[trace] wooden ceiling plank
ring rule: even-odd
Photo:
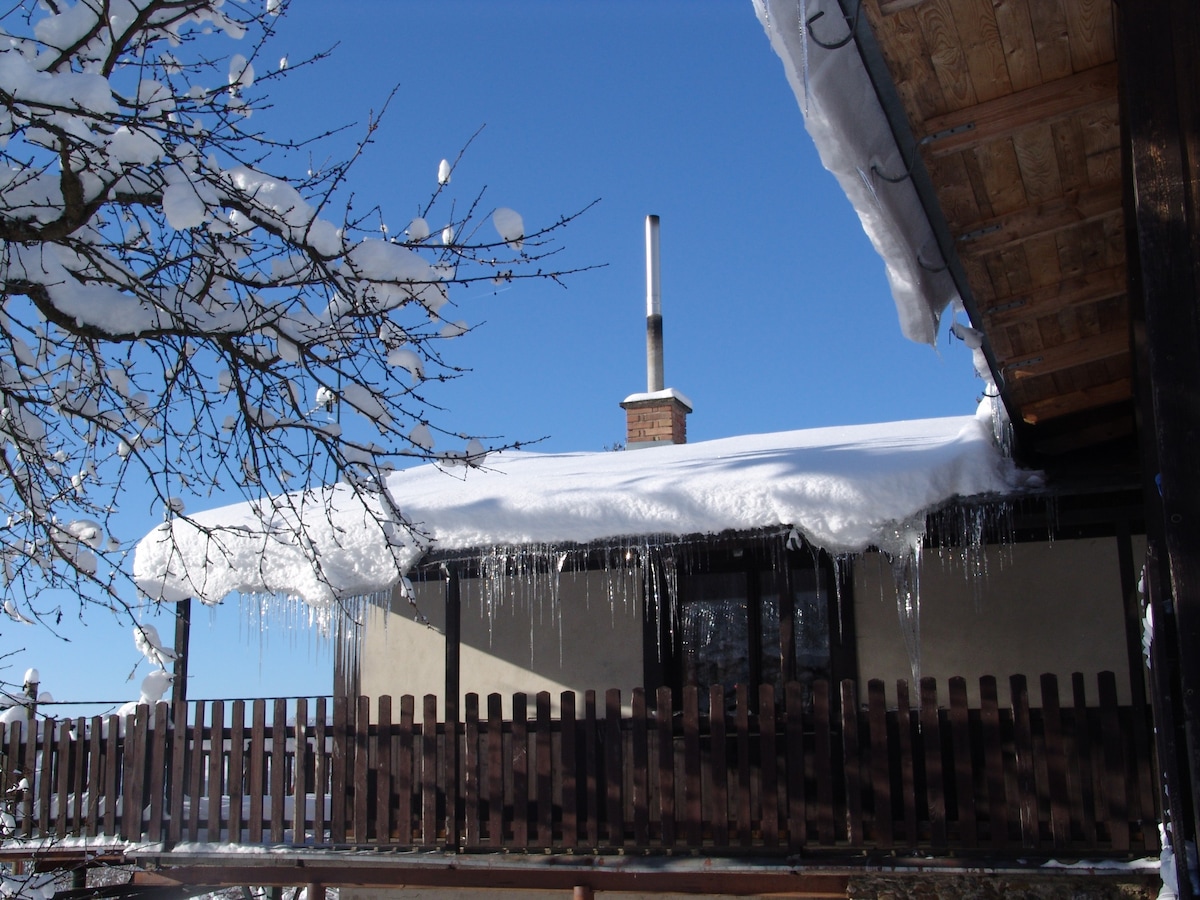
[[[1008,359],[1003,361],[1004,378],[1018,380],[1060,371],[1083,364],[1129,353],[1129,334],[1123,330],[1116,330],[1092,336],[1087,339],[1049,347],[1041,347],[1036,352],[1027,350],[1028,356],[1023,359]]]
[[[867,0],[862,7],[875,34],[880,35],[880,47],[903,103],[910,116],[926,117],[943,113],[952,108],[947,102],[932,63],[919,20],[915,12],[909,9],[883,19],[873,3]]]
[[[1070,278],[1081,277],[1087,273],[1083,261],[1083,256],[1077,235],[1070,231],[1062,230],[1053,233],[1058,248],[1060,272],[1064,278]]]
[[[1033,236],[1022,245],[1031,277],[1031,290],[1044,288],[1049,285],[1056,284],[1061,281],[1059,266],[1058,247],[1053,235]]]
[[[1057,346],[1069,341],[1068,331],[1063,327],[1063,321],[1060,317],[1053,315],[1048,315],[1037,318],[1036,323],[1042,342],[1043,346]]]
[[[1012,93],[1013,87],[991,0],[949,0],[957,31],[961,38],[967,67],[975,93],[977,102],[985,102]]]
[[[1088,156],[1087,161],[1087,166],[1089,181],[1094,184],[1106,183],[1119,178],[1121,169],[1121,154],[1119,148],[1113,148],[1102,153]]]
[[[930,177],[937,186],[937,193],[939,204],[951,230],[962,229],[980,218],[980,212],[969,174],[966,169],[963,154],[937,159],[930,171]]]
[[[998,251],[1010,245],[1020,243],[1035,236],[1050,235],[1063,230],[1098,221],[1115,214],[1121,214],[1120,184],[1113,184],[1065,194],[1062,198],[1021,208],[1008,214],[981,221],[969,239],[959,235],[959,255]]]
[[[1034,424],[1072,413],[1095,408],[1127,400],[1132,397],[1131,379],[1125,378],[1112,382],[1085,387],[1069,394],[1054,396],[1027,404],[1021,409],[1022,417],[1028,424]]]
[[[1031,203],[1044,202],[1063,194],[1063,186],[1057,163],[1057,154],[1050,125],[1041,125],[1022,130],[1013,135],[1013,144],[1023,183],[1026,196]]]
[[[1028,207],[1030,202],[1026,195],[1016,151],[1011,141],[996,141],[977,147],[973,153],[978,161],[994,216],[1003,216]]]
[[[1073,68],[1079,72],[1115,58],[1115,45],[1113,27],[1113,5],[1111,0],[1065,0],[1064,4]]]
[[[1024,246],[1018,245],[1007,249],[998,256],[1008,275],[1009,290],[1014,293],[1032,290],[1033,285],[1027,257],[1024,251]]]
[[[960,38],[957,32],[948,0],[931,0],[915,9],[932,63],[949,109],[958,110],[976,105],[977,100],[970,77]]]
[[[1127,262],[1127,249],[1125,227],[1125,220],[1123,215],[1113,215],[1103,220],[1106,250],[1105,259],[1107,265],[1118,265],[1125,266]]]
[[[995,4],[994,13],[1006,61],[1012,89],[1018,91],[1029,89],[1042,82],[1037,51],[1027,0],[1011,0]]]
[[[969,124],[972,128],[944,136],[925,145],[922,150],[928,155],[933,156],[951,153],[1008,137],[1035,124],[1048,124],[1075,114],[1085,107],[1111,102],[1116,95],[1117,73],[1116,63],[1108,63],[1086,71],[979,104],[958,108],[952,112],[926,119],[921,126],[922,137],[944,133]]]
[[[1110,268],[1065,279],[1030,292],[999,298],[996,302],[1000,309],[981,310],[989,330],[1006,326],[1025,319],[1057,313],[1085,302],[1096,302],[1124,296],[1126,292],[1126,274],[1123,266],[1115,266]]]
[[[991,218],[995,216],[979,160],[974,152],[965,152],[956,156],[961,160],[968,177],[969,181],[979,212],[979,217],[975,221]]]
[[[991,282],[990,276],[981,258],[964,257],[960,259],[972,291],[976,303],[989,306],[995,305],[997,296],[1008,296],[1007,292],[1002,294]]]
[[[1050,125],[1054,141],[1060,180],[1064,191],[1081,188],[1088,184],[1088,172],[1086,156],[1086,144],[1079,117],[1075,116]]]
[[[1060,0],[1036,0],[1029,7],[1031,23],[1034,34],[1042,80],[1051,81],[1069,76],[1075,71],[1072,65],[1066,13]]]

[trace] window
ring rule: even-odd
[[[735,685],[744,684],[752,688],[751,704],[757,701],[756,685],[773,684],[780,700],[785,682],[795,679],[808,687],[815,680],[854,676],[852,641],[838,606],[832,567],[823,556],[819,564],[809,553],[754,546],[709,553],[677,567],[677,596],[669,621],[660,623],[657,645],[646,649],[661,658],[660,666],[647,666],[647,686],[670,684],[678,698],[684,685],[699,686],[701,708],[707,708],[709,685],[722,684],[732,705]]]

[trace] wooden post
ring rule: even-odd
[[[442,565],[442,572],[445,579],[445,724],[444,728],[445,742],[444,762],[445,770],[445,833],[447,846],[454,848],[458,846],[458,788],[460,775],[458,734],[460,714],[461,588],[458,567],[451,563]]]
[[[1148,540],[1151,561],[1161,553],[1164,602],[1156,609],[1155,638],[1161,642],[1174,635],[1175,689],[1180,712],[1182,740],[1160,737],[1160,751],[1178,748],[1179,780],[1164,791],[1177,849],[1200,830],[1196,802],[1200,794],[1200,656],[1194,649],[1200,645],[1200,467],[1194,466],[1194,448],[1200,440],[1200,230],[1200,108],[1196,87],[1200,82],[1200,9],[1191,0],[1141,0],[1117,5],[1121,72],[1126,173],[1129,177],[1130,297],[1145,472]],[[1190,893],[1186,875],[1179,885],[1184,896]],[[1155,678],[1156,695],[1164,690]]]
[[[458,568],[452,564],[444,564],[442,570],[446,581],[445,590],[445,686],[444,709],[447,723],[458,721],[460,690],[461,611],[461,592]]]
[[[191,613],[191,598],[186,598],[176,603],[176,612],[174,648],[176,655],[173,667],[172,704],[186,703]]]

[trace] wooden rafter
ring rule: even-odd
[[[971,149],[986,143],[1006,138],[1034,125],[1046,125],[1080,113],[1090,107],[1114,102],[1117,84],[1117,70],[1114,62],[1088,70],[924,120],[919,138],[928,138],[940,135],[926,145],[927,153],[935,157]]]

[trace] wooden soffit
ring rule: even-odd
[[[1092,426],[1087,432],[1111,440],[1133,430],[1119,102],[1112,0],[864,0],[859,8],[848,2],[848,22],[861,15],[873,35],[916,143],[965,277],[965,300],[976,326],[985,332],[1006,405],[1028,438],[1062,417]]]

